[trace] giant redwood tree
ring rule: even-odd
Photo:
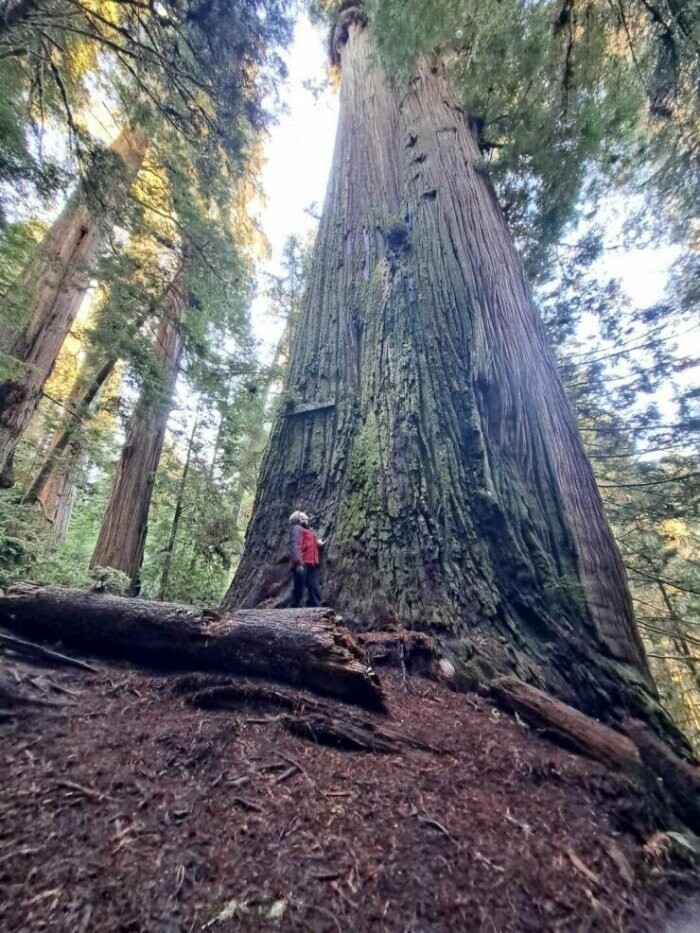
[[[340,115],[331,175],[305,299],[290,356],[282,402],[272,430],[240,566],[225,602],[228,607],[254,605],[267,597],[268,568],[285,553],[289,512],[305,508],[328,543],[324,594],[350,624],[364,627],[390,622],[436,630],[471,672],[511,669],[592,713],[606,715],[625,706],[654,715],[654,688],[634,620],[624,569],[520,262],[481,157],[477,124],[463,108],[438,63],[423,61],[407,82],[391,80],[383,70],[362,6],[344,3],[331,37],[332,54],[340,68]]]
[[[20,278],[3,298],[5,309],[11,304],[26,311],[26,323],[10,342],[7,351],[11,366],[0,385],[0,487],[11,487],[14,482],[13,460],[16,448],[41,400],[44,387],[53,369],[64,341],[86,294],[97,263],[144,158],[148,141],[147,134],[139,127],[123,129],[108,152],[101,154],[47,233]]]

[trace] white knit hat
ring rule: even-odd
[[[309,520],[307,514],[301,511],[297,510],[292,513],[289,518],[290,524],[308,524]]]

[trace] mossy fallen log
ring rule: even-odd
[[[569,705],[514,677],[500,677],[490,683],[490,692],[500,705],[521,715],[529,724],[543,729],[549,734],[561,739],[565,744],[590,757],[629,772],[637,773],[641,771],[642,763],[638,749],[628,737],[580,712]]]

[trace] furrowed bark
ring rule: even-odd
[[[222,614],[180,604],[152,602],[54,587],[23,587],[16,588],[0,599],[0,625],[22,637],[52,643],[60,643],[67,649],[103,659],[126,661],[163,671],[200,671],[263,677],[328,695],[372,709],[384,710],[386,704],[379,680],[363,662],[362,653],[351,636],[336,625],[334,613],[327,609],[254,611]]]
[[[91,561],[90,567],[109,567],[124,572],[131,581],[131,594],[138,594],[140,587],[140,572],[146,539],[148,515],[156,471],[159,463],[169,414],[172,404],[182,346],[180,329],[186,301],[182,278],[180,274],[167,291],[155,339],[154,349],[161,369],[159,384],[155,389],[150,385],[143,389],[132,417]]]
[[[137,128],[122,131],[112,146],[108,160],[101,160],[72,197],[61,215],[53,224],[21,278],[4,297],[4,301],[29,309],[28,322],[6,348],[16,370],[0,386],[0,487],[7,488],[14,484],[13,459],[17,445],[41,399],[44,386],[52,371],[61,348],[88,289],[92,272],[108,238],[118,212],[125,202],[129,189],[141,166],[148,143],[145,133]]]
[[[310,512],[321,536],[328,538],[325,595],[350,623],[362,629],[389,621],[437,631],[462,659],[474,657],[491,669],[516,672],[597,716],[623,705],[665,726],[633,616],[625,573],[523,271],[482,162],[473,126],[437,67],[423,65],[405,86],[392,85],[382,70],[357,3],[342,13],[331,44],[341,68],[340,115],[332,170],[306,296],[290,354],[281,409],[271,433],[242,560],[224,604],[228,607],[253,605],[266,598],[265,577],[286,548],[287,516],[296,507]]]

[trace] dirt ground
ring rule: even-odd
[[[101,665],[97,673],[39,667],[0,658],[4,673],[57,705],[0,713],[0,929],[4,931],[163,931],[228,930],[395,931],[665,930],[668,912],[683,903],[692,887],[689,874],[645,854],[642,842],[654,827],[631,831],[642,806],[622,780],[597,764],[563,751],[479,697],[456,694],[428,681],[385,674],[394,726],[442,748],[442,753],[408,750],[400,754],[342,751],[289,735],[270,709],[209,712],[191,709],[173,689],[173,680]]]

